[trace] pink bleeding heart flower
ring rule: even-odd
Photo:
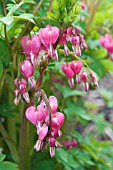
[[[40,110],[47,116],[48,115],[48,111],[46,105],[46,104],[43,99],[40,103]]]
[[[55,155],[55,139],[51,137],[52,138],[49,138],[50,151],[51,158],[52,157],[56,156]]]
[[[59,29],[56,27],[52,27],[51,25],[47,25],[45,28],[41,28],[39,31],[39,36],[43,45],[47,48],[50,56],[53,57],[55,56],[53,55],[55,55],[53,46],[56,42],[59,36]]]
[[[112,41],[112,37],[108,34],[104,35],[106,36],[101,36],[99,40],[101,45],[104,47],[105,47],[105,44],[110,43]]]
[[[34,72],[34,68],[30,61],[26,60],[23,60],[25,61],[20,63],[20,68],[21,72],[25,77],[26,79],[27,77],[29,83],[33,88],[36,84],[36,83],[33,76]]]
[[[67,33],[64,33],[61,38],[59,42],[59,44],[63,44],[63,45],[67,43],[66,34]]]
[[[23,75],[27,78],[33,76],[34,72],[34,69],[31,63],[29,62],[31,61],[25,60],[23,61],[25,62],[21,62],[20,65],[20,69]]]
[[[78,142],[74,139],[75,140],[62,141],[62,144],[68,149],[72,148],[73,147],[77,147],[78,146]]]
[[[63,72],[66,76],[68,79],[69,84],[72,89],[74,86],[74,78],[73,80],[74,73],[72,69],[71,68],[70,64],[68,63],[69,64],[63,63],[61,66],[61,68]]]
[[[44,111],[41,105],[40,104],[37,108],[37,114],[38,112],[37,117],[37,118],[40,123],[43,123],[44,122],[46,117],[48,113],[46,113],[45,109]]]
[[[107,50],[109,53],[113,53],[113,40],[110,42],[105,42],[104,46]]]
[[[49,104],[51,108],[51,113],[53,114],[57,111],[58,105],[57,98],[54,96],[50,96],[49,99]]]
[[[56,112],[55,115],[57,119],[58,123],[57,122],[58,128],[59,129],[60,129],[64,122],[65,116],[64,118],[64,114],[60,112]]]
[[[31,40],[29,44],[31,51],[33,54],[37,54],[40,50],[41,44],[40,38],[36,35],[33,35],[31,38]]]
[[[90,79],[91,83],[93,83],[97,88],[98,84],[98,80],[96,76],[93,71],[90,71]]]
[[[60,112],[56,112],[52,117],[52,121],[51,119],[52,123],[51,121],[52,125],[52,128],[55,129],[60,129],[62,125],[64,122],[64,114]],[[47,124],[49,124],[49,117],[47,117],[46,120]]]
[[[29,55],[32,53],[33,54],[37,54],[39,52],[41,44],[39,37],[37,35],[33,35],[31,38],[31,39],[27,36],[22,37],[22,43],[21,41],[23,49],[26,54]]]
[[[26,110],[26,118],[33,124],[37,125],[37,121],[38,113],[36,109],[36,107],[32,106],[30,107]]]
[[[38,129],[38,132],[39,138],[35,146],[34,145],[34,149],[36,149],[36,151],[40,151],[39,150],[44,148],[42,147],[46,144],[45,141],[44,141],[48,132],[48,126],[46,124],[42,124],[44,125]]]
[[[87,73],[85,69],[81,74],[81,78],[83,82],[85,91],[88,91],[89,87],[89,85],[87,81],[88,81],[87,78]]]
[[[70,52],[69,49],[66,44],[67,42],[67,38],[66,40],[67,35],[68,34],[64,33],[61,38],[59,42],[59,44],[63,44],[64,46],[64,54],[67,56],[69,53]]]
[[[62,136],[62,132],[58,129],[54,128],[52,128],[51,134],[53,138],[54,136],[55,140],[57,137],[61,137]]]
[[[87,73],[85,69],[81,74],[81,78],[84,83],[88,82],[87,81]]]
[[[79,40],[80,42],[79,37],[80,36],[72,36],[71,43],[72,41],[72,45],[74,45],[79,44]]]
[[[51,25],[47,25],[46,27],[39,30],[39,36],[41,40],[42,43],[44,43],[42,44],[46,46],[47,44],[47,46],[51,44],[55,44],[59,36],[59,29],[56,27],[52,27]]]
[[[38,133],[39,135],[39,140],[44,140],[44,139],[46,136],[48,132],[48,126],[45,124],[43,124],[43,125],[40,129]]]
[[[71,67],[71,68],[75,74],[79,74],[81,72],[82,66],[82,62],[80,61],[77,62],[73,61],[73,63],[72,61],[70,65]]]
[[[21,45],[22,43],[22,47],[24,51],[27,55],[31,53],[31,50],[29,46],[30,40],[31,39],[27,36],[23,36],[22,38]]]
[[[74,73],[72,69],[71,68],[70,64],[68,63],[69,64],[63,63],[61,66],[61,68],[63,72],[69,80],[70,79],[74,76]]]
[[[77,62],[73,61],[73,63],[72,61],[70,65],[71,67],[71,68],[76,75],[76,81],[79,85],[80,82],[80,79],[78,75],[81,71],[82,69],[82,62],[80,61]]]

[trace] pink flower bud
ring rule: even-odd
[[[54,157],[55,155],[55,139],[53,138],[49,138],[50,149],[50,153],[51,157]]]
[[[49,102],[51,109],[51,113],[53,114],[57,111],[58,105],[57,98],[54,96],[50,96],[49,98]]]
[[[81,74],[81,78],[84,83],[88,82],[87,81],[87,72],[84,70]]]
[[[88,91],[89,87],[89,85],[87,81],[87,72],[84,70],[81,74],[81,79],[82,79],[85,91]]]
[[[17,97],[15,97],[14,102],[15,105],[18,105],[19,103],[19,98]]]
[[[90,81],[94,83],[95,86],[98,86],[98,80],[96,76],[92,70],[90,73]]]
[[[64,122],[64,120],[65,118],[63,113],[59,112],[58,112],[56,113],[55,114],[55,115],[57,119],[58,123],[57,124],[59,129],[60,129]]]
[[[78,142],[74,139],[75,140],[62,141],[62,144],[68,149],[72,148],[73,147],[77,147],[78,146]]]
[[[46,136],[48,132],[48,126],[45,124],[43,124],[43,125],[39,131],[39,140],[44,140],[44,139]]]
[[[26,111],[26,118],[32,123],[36,125],[37,125],[37,117],[38,113],[37,112],[36,107],[33,106],[29,107]]]
[[[18,83],[19,79],[17,77],[14,81],[15,86],[18,88]]]
[[[34,69],[31,63],[29,62],[31,61],[25,60],[23,61],[25,62],[21,62],[20,65],[20,69],[23,75],[27,78],[31,76],[33,76],[34,72]]]

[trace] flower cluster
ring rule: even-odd
[[[112,61],[113,59],[113,40],[111,36],[112,35],[106,34],[105,36],[101,36],[100,39],[100,44],[107,50],[108,54],[108,55]]]
[[[76,80],[75,80],[77,84],[80,84],[81,80],[83,83],[84,89],[87,91],[89,88],[88,79],[88,75],[87,71],[82,69],[82,62],[80,61],[77,62],[73,61],[68,63],[63,63],[61,66],[61,68],[63,72],[66,76],[68,79],[69,84],[71,88],[74,88],[74,74],[76,78]],[[90,82],[96,86],[98,86],[98,81],[96,76],[92,70],[90,70]]]
[[[73,50],[75,55],[79,55],[80,57],[81,53],[81,50],[85,49],[84,50],[87,48],[87,45],[84,39],[84,36],[80,34],[80,29],[76,27],[77,28],[71,27],[73,28],[68,28],[64,34],[62,36],[59,42],[59,43],[64,45],[64,54],[67,55],[69,54],[69,50],[66,44],[68,43],[66,42],[71,42],[72,46],[72,50]]]
[[[23,100],[21,101],[25,100],[28,104],[30,101],[29,95],[26,88],[26,84],[27,84],[25,79],[21,78],[21,79],[16,78],[14,81],[15,87],[16,85],[15,96],[16,96],[14,100],[15,105],[17,105],[19,102],[19,100]]]
[[[26,112],[26,116],[29,121],[35,125],[37,129],[38,139],[38,140],[34,148],[36,149],[36,151],[42,150],[43,151],[46,146],[47,142],[49,144],[50,148],[50,153],[51,157],[54,157],[55,153],[55,148],[59,147],[60,146],[56,139],[62,135],[60,129],[64,121],[64,114],[60,112],[57,112],[58,105],[56,97],[52,96],[50,96],[48,100],[50,108],[50,110],[48,109],[46,104],[44,100],[41,100],[40,105],[36,107],[37,106],[32,106],[27,109]],[[48,112],[50,111],[50,113]]]
[[[62,145],[63,145],[68,149],[69,149],[73,147],[77,147],[78,145],[78,143],[75,139],[73,140],[62,141]]]
[[[14,103],[17,105],[19,102],[19,100],[25,101],[31,104],[31,106],[27,108],[26,113],[26,118],[37,127],[38,140],[35,146],[36,151],[43,150],[46,146],[47,142],[50,147],[50,155],[53,157],[55,153],[55,147],[60,147],[60,145],[56,139],[62,135],[60,129],[64,121],[64,114],[60,112],[57,112],[58,105],[56,97],[52,96],[48,99],[45,93],[43,95],[41,87],[43,75],[51,58],[58,61],[58,56],[56,46],[60,44],[64,45],[64,54],[67,55],[71,52],[67,46],[69,41],[72,45],[73,54],[81,56],[81,50],[86,49],[87,47],[86,43],[83,36],[80,32],[80,28],[71,27],[64,30],[58,28],[50,25],[48,25],[44,28],[39,29],[38,35],[32,35],[30,38],[27,36],[22,37],[21,43],[23,48],[22,52],[26,57],[24,61],[20,62],[20,69],[21,73],[25,78],[19,78],[21,77],[16,78],[14,82],[16,87],[15,94],[15,98]],[[87,72],[82,70],[82,62],[80,61],[76,62],[72,61],[74,62],[66,63],[62,64],[62,70],[69,80],[69,83],[72,88],[74,87],[74,80],[73,78],[76,74],[76,82],[79,84],[82,80],[86,91],[88,88],[88,83]],[[96,77],[93,72],[90,72],[91,80],[97,86],[97,81]],[[40,73],[37,81],[35,81],[34,74],[37,65]],[[35,96],[37,96],[39,100],[40,104],[37,106],[35,106],[34,101]],[[35,94],[31,95],[33,89]],[[40,97],[43,99],[40,101]],[[32,95],[34,97],[32,100]]]

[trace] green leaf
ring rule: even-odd
[[[32,0],[24,0],[24,3],[37,4]]]
[[[95,152],[91,149],[89,145],[85,144],[81,144],[82,147],[89,152],[90,155],[92,156],[94,160],[98,161],[99,158],[98,157]]]
[[[3,103],[5,104],[0,105],[0,115],[2,116],[9,117],[13,117],[17,115],[13,114],[15,107],[12,103],[12,105],[7,103]]]
[[[69,87],[63,85],[63,86],[59,84],[55,83],[55,85],[62,94],[64,98],[66,98],[72,96],[81,96],[86,94],[87,93],[82,91],[70,89]]]
[[[47,16],[51,19],[57,20],[57,16],[54,14],[50,12],[47,12]]]
[[[8,12],[7,16],[11,16],[18,8],[20,8],[21,5],[25,3],[24,2],[23,0],[21,2],[13,6],[13,8],[10,8],[9,12]]]
[[[60,159],[61,163],[63,161],[66,163],[68,163],[68,152],[67,152],[62,148],[58,148],[60,149],[56,150],[56,155],[59,161]]]
[[[1,162],[5,159],[6,155],[4,154],[0,154],[0,162]]]
[[[0,170],[19,170],[17,165],[13,163],[6,161],[2,162],[0,162]]]
[[[7,44],[4,40],[0,38],[0,58],[2,62],[4,67],[7,67],[9,59],[9,49]]]
[[[14,16],[12,17],[18,20],[27,20],[35,24],[34,20],[33,19],[34,16],[31,14],[26,13],[22,14],[18,16]]]
[[[4,23],[2,24],[10,25],[13,21],[13,20],[12,16],[5,16],[7,17],[0,18],[0,22]]]
[[[3,65],[1,59],[0,61],[0,78],[2,76],[3,70]]]

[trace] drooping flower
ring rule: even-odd
[[[30,84],[32,84],[30,85],[34,87],[35,85],[36,84],[33,76],[34,72],[34,68],[30,61],[28,60],[23,60],[25,61],[20,63],[20,68],[21,72],[24,76],[24,77],[28,79],[29,83]]]
[[[81,74],[81,79],[82,79],[85,91],[88,91],[89,87],[87,76],[87,71],[85,69]]]
[[[67,63],[63,63],[61,66],[61,68],[63,72],[66,76],[68,79],[69,84],[72,89],[74,86],[74,78],[73,80],[74,73],[72,69],[71,68],[70,63],[66,64]]]
[[[49,52],[50,57],[52,57],[56,59],[57,59],[57,54],[55,53],[57,53],[54,49],[53,45],[55,44],[59,36],[59,29],[56,27],[52,27],[51,25],[47,25],[45,28],[41,28],[39,31],[39,36],[43,45],[48,49],[48,54]]]

